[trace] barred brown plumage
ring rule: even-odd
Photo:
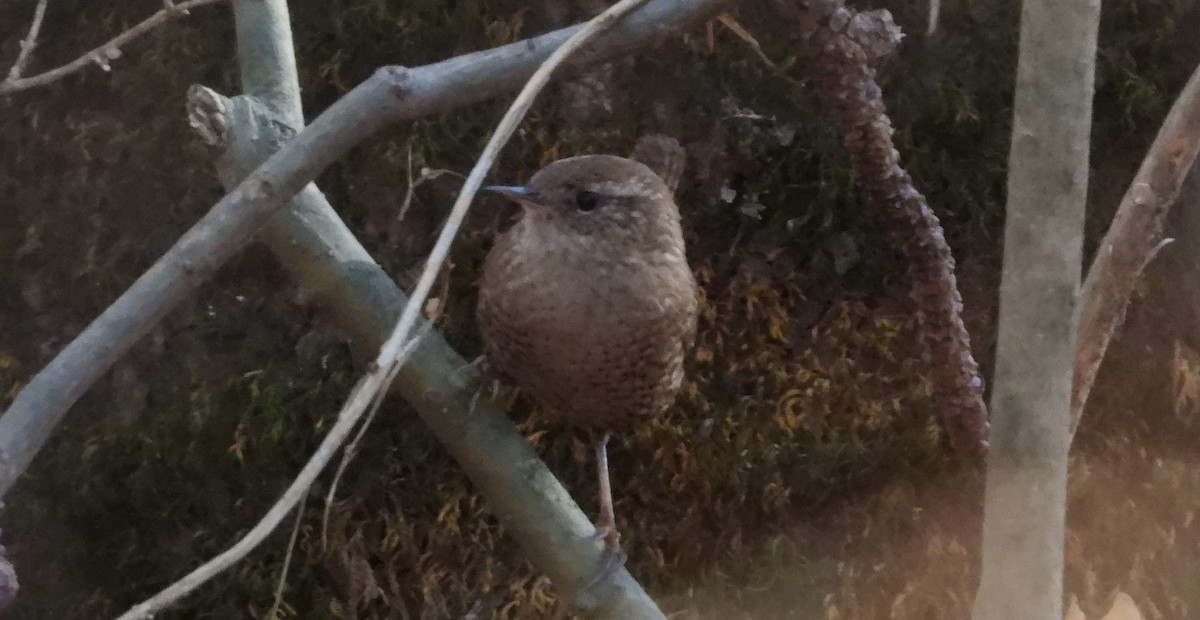
[[[535,174],[527,187],[491,187],[524,206],[522,218],[496,241],[484,264],[476,313],[489,364],[538,402],[574,424],[603,435],[596,443],[602,505],[596,533],[604,538],[611,558],[619,557],[619,537],[614,523],[605,452],[607,434],[669,409],[683,381],[685,356],[693,341],[697,318],[697,284],[688,265],[673,188],[682,167],[682,148],[668,137],[646,137],[634,153],[653,153],[658,160],[644,163],[610,155],[587,155],[555,161]],[[670,186],[654,169],[668,174]]]

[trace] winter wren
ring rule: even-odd
[[[586,155],[554,161],[535,174],[527,186],[496,186],[485,188],[509,197],[524,207],[521,219],[498,239],[483,265],[477,316],[489,365],[514,383],[541,405],[573,424],[593,431],[600,484],[600,516],[595,535],[605,540],[609,559],[621,557],[612,504],[605,445],[609,433],[663,413],[672,403],[684,377],[684,357],[693,342],[697,318],[697,285],[686,260],[679,213],[673,195],[685,157],[677,141],[663,136],[646,136],[639,143],[631,159],[608,155]]]

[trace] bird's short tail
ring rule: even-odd
[[[674,138],[660,134],[651,134],[640,137],[629,159],[637,161],[649,167],[661,177],[672,192],[676,190],[682,177],[686,165],[687,153],[679,141]]]

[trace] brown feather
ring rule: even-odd
[[[668,409],[682,383],[684,359],[696,330],[697,286],[686,260],[677,207],[665,182],[643,164],[619,157],[596,155],[559,160],[538,172],[529,183],[538,195],[526,208],[520,221],[500,237],[486,259],[481,280],[477,317],[489,361],[532,397],[577,425],[606,428],[630,424]],[[602,197],[595,210],[582,211],[575,200],[580,191],[594,192]]]

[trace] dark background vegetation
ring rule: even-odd
[[[735,15],[760,40],[775,69],[719,24],[561,82],[540,101],[493,173],[497,181],[523,180],[542,163],[579,152],[627,152],[642,132],[669,132],[687,145],[691,159],[680,197],[694,266],[706,294],[698,346],[679,406],[662,421],[615,440],[611,448],[618,513],[631,569],[671,611],[704,618],[964,618],[973,594],[983,477],[948,456],[933,418],[900,269],[805,78],[793,31],[764,3],[745,3]],[[84,398],[8,499],[1,525],[23,587],[11,617],[59,619],[111,617],[223,549],[257,520],[315,448],[361,365],[262,248],[251,248],[163,323]],[[209,7],[130,46],[109,75],[97,69],[0,102],[0,405],[129,284],[223,193],[183,115],[183,93],[191,82],[237,93],[233,25],[227,7]],[[1091,615],[1106,608],[1117,588],[1130,592],[1149,618],[1187,618],[1199,614],[1200,474],[1195,466],[1195,330],[1191,239],[1181,236],[1151,270],[1126,332],[1102,375],[1073,459],[1067,585]],[[566,613],[466,479],[403,401],[386,403],[339,488],[327,532],[321,526],[324,485],[307,502],[285,594],[282,618],[545,618]],[[948,230],[977,355],[988,371],[994,342],[1018,2],[946,2],[939,36],[924,38],[925,2],[882,2],[910,35],[882,79],[903,160]],[[295,0],[291,7],[305,107],[311,118],[382,64],[418,65],[533,35],[593,13],[598,2]],[[506,104],[496,100],[396,127],[357,148],[317,180],[369,251],[403,286],[408,284],[460,182],[451,174],[417,185],[408,217],[396,223],[397,208],[423,167],[466,173]],[[1117,0],[1105,2],[1096,100],[1089,238],[1093,248],[1178,89],[1200,59],[1200,7],[1192,0]],[[271,604],[291,527],[284,527],[246,561],[203,588],[164,618],[263,618]],[[52,1],[31,71],[65,62],[158,9],[157,1]],[[464,357],[476,355],[473,279],[507,207],[484,197],[455,249],[452,293],[442,328]],[[507,392],[518,423],[587,511],[594,507],[594,479],[581,442]],[[35,3],[0,4],[0,57],[10,63]]]

